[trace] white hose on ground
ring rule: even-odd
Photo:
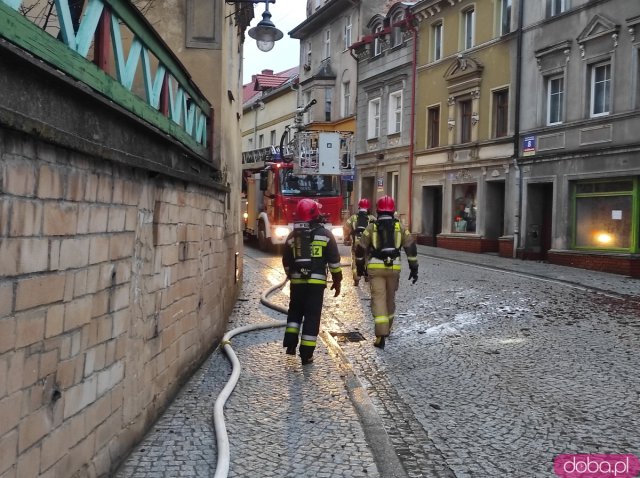
[[[241,369],[241,365],[230,344],[231,338],[242,333],[256,330],[279,327],[284,327],[287,322],[279,321],[248,325],[236,328],[226,333],[221,340],[221,344],[232,365],[232,375],[216,400],[214,407],[214,425],[217,443],[218,454],[215,474],[213,478],[227,478],[229,470],[230,460],[230,450],[228,437],[224,420],[224,406],[228,398],[234,389],[238,381]],[[276,290],[283,287],[288,280],[286,279],[266,290],[262,295],[260,301],[264,305],[285,315],[288,313],[288,309],[268,301],[267,297]],[[342,267],[350,267],[352,264],[341,264]]]
[[[270,322],[248,325],[236,328],[226,333],[222,339],[221,344],[232,365],[232,375],[216,400],[214,407],[214,425],[217,443],[218,452],[216,470],[214,478],[226,478],[229,472],[230,454],[229,441],[224,420],[224,405],[235,387],[239,378],[241,367],[240,363],[231,346],[230,341],[233,336],[246,332],[263,329],[279,327],[284,327],[287,323],[279,320]],[[266,297],[274,291],[284,286],[287,280],[285,280],[270,288],[262,294],[260,301],[266,306],[286,314],[288,309],[269,302]]]

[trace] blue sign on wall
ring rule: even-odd
[[[523,138],[522,149],[523,147],[523,156],[530,156],[535,155],[536,147],[536,137],[534,136],[527,136]]]

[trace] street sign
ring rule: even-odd
[[[531,156],[535,155],[536,149],[536,137],[534,136],[527,136],[523,138],[523,142],[522,146],[523,150],[523,156]]]
[[[384,181],[382,177],[379,177],[377,180],[377,191],[379,192],[383,192],[384,190]]]

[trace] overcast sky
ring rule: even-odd
[[[250,38],[247,31],[244,47],[243,80],[243,84],[249,83],[253,74],[259,73],[264,69],[271,69],[276,73],[299,65],[299,40],[290,38],[287,33],[305,20],[306,0],[277,0],[274,4],[269,3],[269,10],[272,15],[271,20],[284,35],[282,39],[276,42],[273,49],[266,53],[261,51],[257,48],[255,40]],[[249,28],[256,26],[258,22],[262,20],[262,14],[265,9],[265,3],[255,4],[254,11],[255,17],[252,21]]]

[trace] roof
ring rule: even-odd
[[[299,67],[296,66],[278,73],[275,73],[271,70],[262,70],[262,72],[258,74],[252,75],[252,82],[243,85],[243,104],[253,101],[262,96],[263,91],[277,88],[292,80],[298,76]]]

